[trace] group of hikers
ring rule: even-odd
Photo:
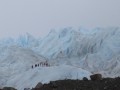
[[[50,67],[50,63],[49,65],[47,59],[45,62],[41,62],[37,64],[33,65],[32,64],[32,68],[37,67]]]

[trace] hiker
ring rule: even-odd
[[[47,59],[44,64],[45,64],[46,67],[48,67],[48,64]]]
[[[33,70],[33,66],[32,64],[32,68]]]
[[[48,67],[48,63],[46,63],[46,67]]]
[[[37,64],[35,64],[35,67],[37,67]]]
[[[39,63],[38,66],[39,68]]]

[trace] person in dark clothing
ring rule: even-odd
[[[35,67],[37,67],[37,64],[35,64]]]
[[[32,64],[32,68],[33,70],[33,66]]]
[[[39,63],[38,66],[39,68]]]

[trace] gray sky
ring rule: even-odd
[[[78,27],[84,27],[89,29],[97,27],[101,27],[118,26],[120,27],[120,0],[0,0],[0,38],[9,37],[7,36],[14,37],[15,37],[19,35],[20,34],[24,34],[27,32],[28,32],[34,36],[44,36],[51,30],[49,29],[58,28],[56,29],[61,28],[69,26],[71,26],[75,28]]]

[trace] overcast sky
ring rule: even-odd
[[[78,27],[84,27],[89,29],[97,27],[101,27],[118,26],[120,27],[120,0],[0,0],[0,38],[9,37],[7,36],[14,37],[15,37],[19,35],[19,34],[23,34],[27,32],[33,35],[34,36],[44,36],[51,30],[49,29],[57,28],[55,29],[71,26],[75,28]]]

